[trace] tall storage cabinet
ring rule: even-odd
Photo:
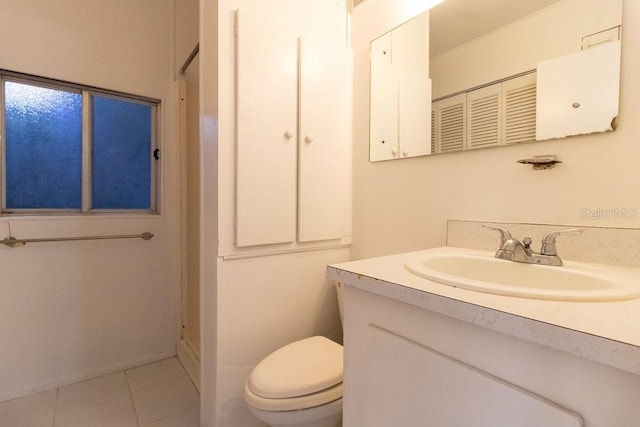
[[[345,25],[343,8],[342,21],[336,22],[336,8],[344,2],[304,1],[304,9],[294,0],[274,2],[281,7],[280,13],[270,13],[268,18],[249,7],[238,9],[236,31],[236,142],[236,246],[240,247],[340,239],[350,234],[351,174],[351,57],[346,37],[332,35],[337,25]]]

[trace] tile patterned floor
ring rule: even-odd
[[[0,426],[10,427],[198,427],[200,406],[198,393],[176,358],[172,358],[136,368],[111,374],[55,389],[0,403]]]

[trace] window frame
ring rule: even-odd
[[[0,216],[19,215],[81,215],[114,214],[120,215],[133,214],[160,214],[160,156],[156,157],[155,153],[160,153],[160,117],[161,101],[158,99],[68,82],[36,76],[0,69]],[[5,82],[12,82],[51,89],[79,93],[82,97],[82,125],[81,158],[82,164],[81,195],[82,201],[80,209],[48,209],[36,208],[8,209],[6,203],[6,153]],[[150,196],[150,209],[92,209],[92,153],[93,99],[94,95],[147,105],[151,108],[151,143],[149,159],[151,169]]]

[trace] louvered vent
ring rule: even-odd
[[[352,0],[352,7],[355,7],[359,5],[365,1],[366,0]]]
[[[443,107],[440,112],[440,152],[462,151],[464,147],[464,103],[458,103],[447,107]]]
[[[493,94],[488,96],[468,101],[470,110],[469,117],[469,136],[468,140],[469,148],[477,148],[498,145],[499,141],[499,131],[500,127],[499,116],[500,103],[498,94]]]
[[[533,84],[510,90],[505,92],[505,125],[504,136],[506,144],[515,144],[535,141],[536,135],[536,84]]]
[[[431,154],[436,153],[435,146],[435,138],[436,134],[435,123],[435,110],[432,109],[431,112]]]

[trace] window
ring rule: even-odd
[[[157,129],[159,101],[88,87],[0,71],[0,133],[2,214],[40,213],[157,212],[158,146]]]

